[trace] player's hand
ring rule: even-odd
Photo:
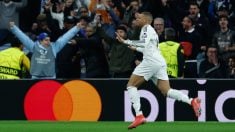
[[[127,47],[134,51],[136,51],[136,47],[134,46],[129,46]]]
[[[124,43],[125,40],[116,32],[115,31],[116,37],[116,38],[119,42]]]
[[[15,24],[15,22],[9,22],[10,27],[13,27]]]

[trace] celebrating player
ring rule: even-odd
[[[117,34],[117,39],[121,42],[130,46],[131,48],[143,53],[143,61],[136,67],[131,76],[127,85],[128,94],[129,96],[136,115],[134,122],[128,126],[128,130],[134,128],[146,122],[146,120],[142,112],[141,107],[140,100],[140,96],[137,89],[142,83],[151,79],[157,87],[162,93],[164,95],[171,98],[187,103],[192,106],[196,116],[199,117],[201,113],[200,100],[199,98],[190,98],[186,95],[179,91],[171,88],[169,83],[169,79],[167,73],[167,66],[165,61],[159,50],[156,46],[159,42],[158,37],[154,29],[151,25],[153,18],[151,13],[147,12],[143,12],[136,15],[136,20],[137,24],[141,27],[141,31],[140,35],[139,40],[125,40]]]

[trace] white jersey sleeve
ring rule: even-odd
[[[157,49],[158,42],[159,44],[158,36],[156,32],[152,26],[150,25],[144,25],[146,26],[142,27],[140,35],[139,40],[135,41],[136,40],[126,40],[125,43],[129,45],[136,46],[138,51],[143,53],[143,60],[149,60],[153,62],[164,63],[164,59],[161,54],[158,48]]]
[[[140,47],[136,47],[136,51],[143,53],[144,49],[145,48]]]
[[[150,26],[151,25],[146,25],[148,26],[144,26],[141,31],[139,40],[125,40],[124,43],[130,45],[138,47],[145,48],[146,44],[150,43],[150,41],[158,41],[157,35],[156,35],[152,32],[156,32],[152,30]],[[157,45],[157,42],[156,43]]]

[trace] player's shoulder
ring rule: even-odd
[[[154,30],[154,28],[150,25],[145,25],[142,30],[144,31],[142,32],[150,32]]]

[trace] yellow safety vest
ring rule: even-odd
[[[19,79],[21,74],[21,70],[22,56],[24,54],[20,49],[16,48],[8,48],[8,49],[1,51],[0,52],[0,79]]]
[[[161,53],[165,59],[165,60],[167,64],[167,74],[173,77],[177,78],[178,76],[178,61],[177,52],[180,45],[179,43],[171,41],[165,41],[167,42],[163,42],[159,44],[159,46]]]

